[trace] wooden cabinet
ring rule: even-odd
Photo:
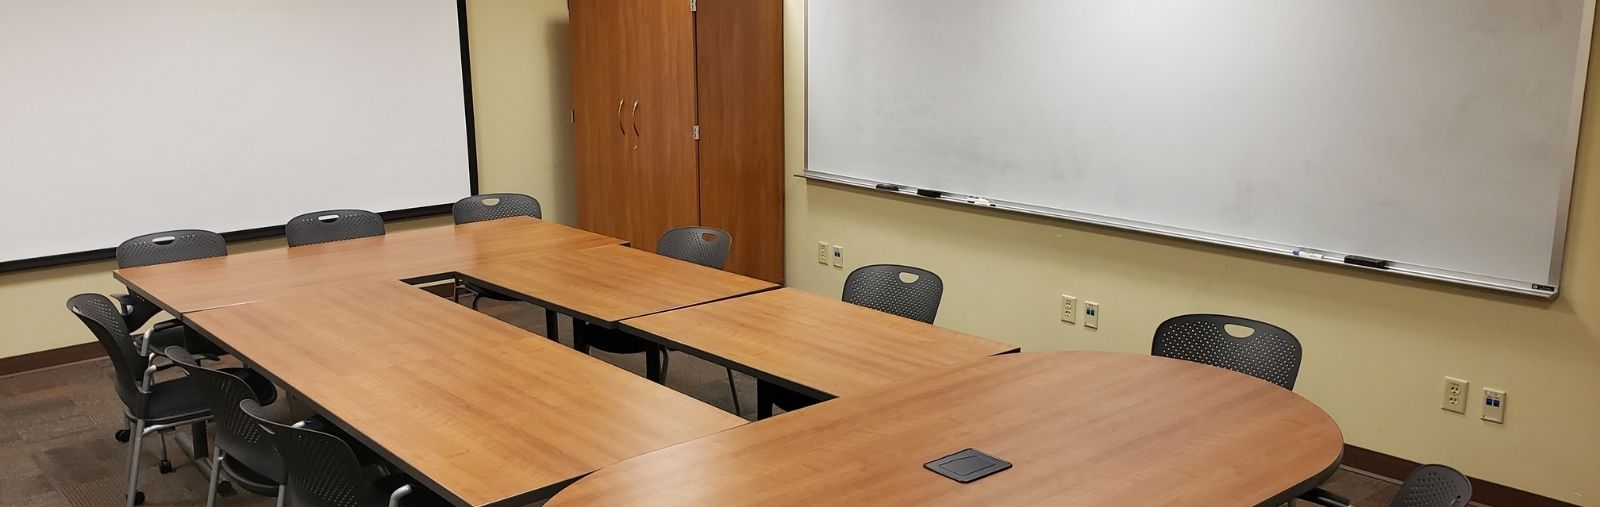
[[[782,0],[669,0],[570,0],[575,144],[580,227],[631,241],[638,248],[653,250],[659,235],[676,226],[701,225],[726,229],[734,239],[727,270],[779,283],[783,277]]]

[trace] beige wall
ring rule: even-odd
[[[545,218],[571,224],[577,219],[574,195],[567,12],[565,0],[468,0],[468,14],[480,181],[481,192],[518,192],[535,196],[542,203]]]
[[[566,37],[566,9],[564,0],[469,0],[469,17],[478,148],[482,192],[521,192],[539,197],[547,218],[565,222],[575,219],[572,183]],[[115,293],[123,290],[108,274],[115,264],[107,261],[0,274],[0,358],[90,342],[93,337],[63,308],[66,298],[82,292]],[[232,245],[233,253],[282,246],[282,240],[264,240]],[[448,223],[448,219],[432,218],[390,224],[390,231]]]
[[[790,179],[787,196],[789,284],[835,296],[849,267],[879,262],[909,263],[939,272],[948,284],[938,324],[1019,344],[1026,350],[1089,349],[1148,353],[1153,328],[1164,318],[1184,313],[1213,312],[1257,318],[1283,326],[1301,338],[1307,355],[1296,391],[1323,407],[1339,421],[1348,443],[1414,460],[1449,463],[1472,475],[1571,502],[1600,505],[1600,369],[1600,161],[1596,154],[1599,115],[1586,118],[1562,296],[1555,303],[1371,274],[1150,236],[900,198]],[[803,0],[787,0],[788,164],[791,174],[804,169],[804,69]],[[1474,393],[1485,385],[1508,390],[1507,425],[1480,422],[1475,404],[1466,417],[1439,410],[1443,375],[1470,379]],[[1062,324],[1057,315],[1060,294],[1070,294],[1104,304],[1100,331]],[[813,246],[821,240],[846,246],[846,270],[816,264]]]

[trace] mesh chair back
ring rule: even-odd
[[[293,218],[285,226],[286,239],[290,247],[300,246],[385,235],[384,220],[380,215],[369,211],[359,210],[330,210],[303,214]]]
[[[662,255],[716,269],[724,269],[731,245],[731,236],[724,230],[707,227],[680,227],[668,231],[662,235],[658,242],[657,253]]]
[[[843,301],[930,324],[934,321],[940,305],[943,289],[942,279],[932,272],[909,266],[883,264],[865,266],[855,270],[846,278],[842,297]]]
[[[534,198],[527,195],[511,193],[498,193],[473,196],[461,200],[453,205],[452,211],[456,225],[520,216],[542,217],[540,203]]]
[[[1457,470],[1443,465],[1432,464],[1421,466],[1410,474],[1401,486],[1391,505],[1393,507],[1463,507],[1470,501],[1472,490],[1470,481]]]
[[[226,242],[219,234],[210,231],[189,229],[160,232],[139,236],[123,242],[115,251],[119,269],[224,256],[227,255]]]
[[[142,380],[149,360],[139,354],[116,306],[109,298],[99,294],[80,294],[68,299],[67,308],[88,327],[111,359],[115,375],[115,388],[119,397],[133,416],[145,419],[145,394],[139,391],[138,385]]]
[[[285,480],[284,466],[270,434],[238,407],[242,400],[256,400],[254,391],[243,379],[228,373],[199,366],[187,350],[174,346],[164,352],[191,377],[204,398],[218,430],[215,443],[228,455],[250,469],[279,484],[283,484]]]
[[[256,401],[251,398],[239,401],[239,410],[270,434],[282,458],[286,473],[286,504],[301,507],[361,507],[383,503],[377,502],[354,452],[344,441],[328,433],[281,424],[269,419]]]
[[[1292,390],[1296,381],[1302,358],[1301,345],[1292,334],[1276,326],[1255,320],[1221,315],[1195,314],[1171,318],[1158,326],[1152,346],[1152,355],[1186,360],[1223,368],[1251,375]],[[1252,334],[1242,337],[1235,337],[1226,330],[1228,324],[1250,329]]]

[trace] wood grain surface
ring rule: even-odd
[[[1343,436],[1329,415],[1296,394],[1247,375],[1193,363],[1144,355],[1092,352],[1043,352],[1002,355],[935,373],[876,392],[839,399],[634,458],[585,477],[558,494],[547,506],[678,506],[949,505],[953,506],[1126,505],[1257,505],[1298,493],[1334,471],[1340,457]],[[1012,469],[963,485],[924,469],[923,463],[972,447],[1014,463]]]
[[[790,288],[781,289],[625,320],[621,328],[632,334],[651,339],[819,398],[854,395],[871,391],[939,369],[1019,350],[1012,345],[935,326]]]
[[[521,329],[399,282],[356,282],[185,315],[190,324],[287,388],[438,492],[469,506],[526,503],[577,477],[634,456],[743,424],[747,421]]]
[[[501,292],[521,295],[541,306],[551,307],[595,324],[611,325],[620,320],[767,290],[777,286],[773,283],[706,267],[623,246],[606,246],[524,260],[481,264],[459,271],[463,276]]]
[[[701,127],[699,183],[701,225],[721,228],[731,233],[734,239],[726,270],[778,283],[784,279],[784,187],[783,42],[783,2],[779,0],[698,0],[695,21],[698,75],[699,123]]]
[[[617,239],[525,216],[470,224],[429,228],[373,237],[291,248],[281,248],[208,259],[116,270],[116,278],[170,312],[183,313],[249,302],[310,286],[345,283],[355,280],[397,280],[445,274],[467,267],[622,243]]]

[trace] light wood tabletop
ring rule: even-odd
[[[493,263],[623,243],[618,239],[528,217],[517,217],[498,220],[401,232],[377,237],[363,238],[290,248],[280,248],[214,258],[116,270],[114,276],[136,292],[175,314],[250,302],[305,287],[358,280],[445,279],[454,271],[481,264]]]
[[[465,279],[503,293],[519,296],[530,302],[603,327],[613,327],[617,321],[772,289],[776,284],[623,246],[606,246],[505,262],[481,263],[458,271]]]
[[[546,507],[617,506],[986,505],[1253,505],[1279,502],[1303,492],[1333,473],[1343,452],[1340,429],[1324,411],[1292,392],[1244,374],[1183,361],[1142,355],[1095,352],[1040,352],[997,356],[863,395],[846,397],[644,455],[594,473],[560,492]],[[924,463],[972,447],[1014,464],[1013,468],[963,485],[922,468]]]
[[[931,371],[1018,350],[1017,346],[947,329],[791,288],[784,288],[626,320],[620,325],[624,331],[718,363],[819,399],[859,394],[927,374]]]
[[[576,478],[627,458],[744,424],[745,420],[541,337],[400,282],[360,281],[280,294],[274,298],[183,315],[192,327],[297,395],[335,423],[459,506],[520,505],[545,497]]]

